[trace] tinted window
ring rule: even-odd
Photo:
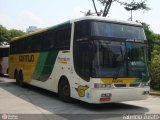
[[[55,40],[56,44],[55,42],[56,46],[55,47],[59,49],[69,49],[70,48],[70,44],[71,32],[71,25],[67,25],[60,27],[56,32],[56,42]]]
[[[32,45],[31,51],[39,51],[43,50],[43,46],[42,48],[43,42],[42,44],[43,40],[43,34],[39,34],[37,35],[32,37],[31,40],[31,47]]]
[[[91,31],[90,22],[88,21],[82,21],[75,23],[75,29],[74,38],[75,40],[80,39],[82,39],[90,36],[91,35]]]
[[[0,57],[8,57],[9,52],[9,48],[0,48]]]
[[[74,45],[74,65],[76,73],[82,78],[87,81],[89,81],[90,75],[90,60],[91,62],[90,58],[90,54],[91,56],[90,51],[90,46],[92,46],[88,43],[76,42]]]
[[[69,49],[70,47],[71,29],[71,24],[64,24],[60,26],[58,26],[55,28],[50,29],[47,31],[37,34],[30,36],[11,42],[11,48],[10,53],[13,54],[22,53],[43,51],[50,50],[59,49],[57,50]]]
[[[138,26],[134,26],[122,24],[111,23],[101,22],[92,22],[92,35],[95,36],[110,37],[122,38],[135,39],[142,40],[146,40],[146,38],[144,32],[143,27]]]
[[[42,49],[43,48],[46,50],[52,50],[54,48],[55,44],[55,32],[53,31],[49,31],[45,33],[44,32],[43,38],[43,42],[42,47],[43,45]]]

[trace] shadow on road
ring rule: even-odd
[[[79,120],[83,120],[88,119],[86,120],[99,119],[111,119],[115,118],[117,120],[116,118],[120,119],[119,120],[123,119],[123,115],[126,114],[144,114],[149,111],[149,109],[144,107],[137,106],[129,104],[122,103],[118,103],[98,104],[90,104],[76,100],[75,99],[73,103],[65,103],[59,100],[58,95],[52,92],[39,88],[28,85],[25,85],[25,88],[22,88],[18,86],[14,83],[1,83],[0,81],[0,87],[5,90],[17,97],[34,105],[37,106],[50,113],[56,114],[56,115],[69,120],[75,120],[73,119]],[[50,119],[54,116],[48,115],[49,119]]]

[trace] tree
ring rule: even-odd
[[[9,41],[9,34],[7,29],[1,25],[0,26],[0,42]]]
[[[24,31],[14,29],[10,30],[7,29],[1,25],[0,26],[0,42],[5,42],[3,41],[10,42],[11,39],[15,37],[21,36],[25,34],[25,32],[22,32]]]
[[[146,2],[146,0],[144,1],[139,2],[135,2],[135,0],[134,0],[130,3],[121,3],[125,5],[125,7],[124,7],[127,11],[131,11],[131,22],[132,20],[132,11],[141,10],[150,10],[149,6],[148,8],[147,6],[145,2]]]
[[[158,50],[156,49],[160,50],[160,35],[159,34],[155,34],[151,29],[150,31],[150,26],[146,23],[140,23],[143,25],[146,37],[148,41],[148,44],[151,50],[152,53],[154,49]]]
[[[145,33],[147,38],[149,47],[150,47],[151,57],[152,58],[151,61],[151,67],[150,71],[151,75],[151,80],[152,80],[151,82],[155,84],[151,87],[158,89],[160,89],[160,71],[159,73],[160,69],[160,55],[159,50],[160,52],[160,35],[156,34],[152,31],[150,30],[150,26],[148,24],[144,23],[142,23],[142,24],[144,28]]]
[[[9,29],[10,38],[12,38],[24,35],[26,33],[20,30],[12,29],[10,31]]]
[[[150,30],[150,26],[146,23],[140,23],[143,25],[146,37],[148,41],[149,46],[151,50],[152,53],[154,45],[153,43],[154,41],[154,36],[155,36],[153,32],[153,31]]]
[[[99,4],[103,4],[101,5],[105,7],[104,8],[102,11],[102,8],[99,12],[97,9],[96,5],[95,0],[92,0],[93,5],[97,16],[101,16],[106,17],[108,14],[112,4],[114,3],[112,2],[118,2],[119,4],[124,6],[124,7],[127,11],[131,11],[131,14],[133,10],[149,10],[149,7],[147,7],[146,2],[146,0],[142,0],[144,1],[141,0],[140,2],[135,2],[135,0],[133,0],[129,3],[118,0],[96,0],[101,3]],[[132,20],[132,17],[131,18]]]

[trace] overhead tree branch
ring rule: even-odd
[[[98,17],[99,15],[99,14],[96,7],[95,2],[96,1],[92,0],[94,7],[96,13]]]
[[[105,10],[105,15],[103,16],[107,16],[109,11],[112,4],[112,0],[110,0],[109,3],[109,5],[106,11]]]
[[[109,2],[106,2],[106,4],[103,12],[103,16],[105,16],[105,13],[108,8],[109,4]]]
[[[106,17],[108,14],[110,9],[113,2],[118,2],[119,4],[124,6],[124,7],[127,11],[138,10],[151,10],[149,9],[151,8],[147,7],[146,2],[148,0],[142,0],[139,2],[134,2],[137,0],[131,0],[133,1],[129,3],[127,2],[123,2],[123,0],[96,0],[99,1],[102,5],[103,7],[104,5],[104,10],[100,9],[102,10],[98,11],[96,5],[95,0],[92,0],[94,7],[95,11],[97,15],[98,16],[103,15],[101,16]]]

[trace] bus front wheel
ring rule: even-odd
[[[68,80],[64,79],[61,81],[60,82],[58,91],[60,99],[65,102],[71,102],[72,100],[72,98],[70,96],[70,86]]]

